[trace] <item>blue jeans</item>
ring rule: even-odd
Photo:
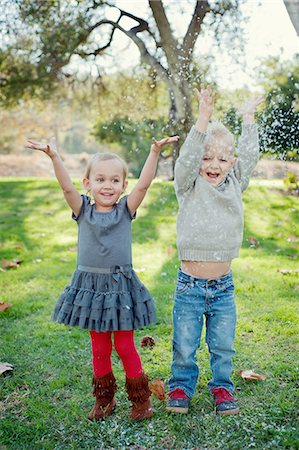
[[[186,274],[179,269],[173,309],[173,345],[172,376],[169,382],[169,389],[173,390],[177,388],[182,388],[188,397],[193,398],[199,373],[199,369],[196,360],[196,352],[200,344],[204,315],[206,324],[206,341],[210,355],[210,363],[212,374],[212,380],[207,384],[210,390],[215,387],[223,387],[233,394],[234,386],[230,378],[232,370],[232,358],[235,352],[233,346],[236,324],[236,310],[234,298],[234,285],[231,272],[216,280],[196,278]]]

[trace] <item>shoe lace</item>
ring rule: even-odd
[[[186,399],[187,397],[187,396],[184,391],[184,390],[180,388],[177,388],[172,391],[169,392],[169,397],[172,399]]]
[[[228,401],[234,401],[234,399],[231,395],[229,391],[224,388],[213,388],[212,391],[212,393],[215,399],[216,404],[223,403],[221,402]]]

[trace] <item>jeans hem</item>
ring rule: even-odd
[[[187,392],[185,387],[177,386],[174,387],[170,388],[172,389],[169,388],[169,392],[171,392],[175,390],[175,389],[179,389],[183,390],[185,394],[188,398],[190,401],[194,395],[195,394],[191,395],[193,394],[188,395],[190,394]]]
[[[232,395],[234,394],[234,388],[229,388],[226,386],[220,385],[216,385],[218,386],[208,387],[208,388],[210,392],[211,395],[213,395],[212,393],[212,389],[216,388],[217,389],[222,388],[226,390]]]

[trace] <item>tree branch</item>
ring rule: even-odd
[[[204,18],[207,13],[211,11],[208,1],[204,0],[199,0],[201,1],[196,1],[195,9],[186,34],[183,41],[183,50],[185,55],[190,61],[196,40],[201,30],[201,26]]]
[[[158,0],[149,0],[149,5],[153,13],[154,18],[160,35],[161,45],[164,49],[166,54],[173,51],[173,49],[177,48],[178,42],[174,37],[168,20],[165,11],[162,0],[156,1]]]
[[[111,25],[113,28],[108,43],[94,51],[90,53],[86,53],[82,51],[78,52],[81,57],[93,55],[97,55],[101,53],[110,46],[112,40],[112,36],[116,29],[120,31],[130,38],[135,44],[138,48],[140,52],[142,60],[147,63],[157,71],[164,79],[168,79],[168,73],[167,71],[154,56],[151,55],[147,49],[144,43],[136,34],[136,27],[130,30],[126,30],[117,22],[111,21],[113,20],[103,19],[91,27],[90,28],[91,31],[105,24]],[[80,42],[80,44],[84,42]]]

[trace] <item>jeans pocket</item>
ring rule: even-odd
[[[235,288],[234,285],[233,281],[230,281],[222,285],[218,288],[220,292],[226,294],[230,294],[234,293]]]
[[[176,293],[179,294],[183,294],[187,292],[193,287],[193,283],[192,283],[189,281],[184,280],[179,278],[177,281],[176,289]]]

